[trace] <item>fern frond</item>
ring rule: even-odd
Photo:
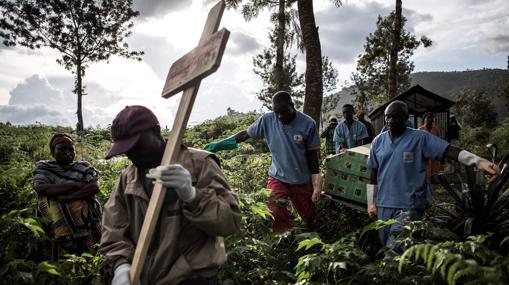
[[[418,244],[411,247],[404,252],[399,261],[398,270],[399,273],[401,273],[404,264],[407,260],[410,261],[418,247],[423,245]]]
[[[449,285],[454,284],[454,275],[462,265],[463,263],[461,256],[449,267],[447,274],[447,282]]]
[[[426,265],[427,270],[431,270],[435,260],[439,260],[442,255],[438,255],[436,251],[440,252],[437,245],[433,245],[429,250]]]
[[[446,277],[446,271],[448,267],[449,264],[455,261],[459,258],[462,258],[455,254],[447,254],[447,250],[446,252],[445,259],[441,267],[439,266],[436,268],[440,267],[440,274],[441,276],[445,281]]]
[[[430,248],[431,248],[435,245],[432,245],[428,243],[429,244],[425,244],[423,251],[422,258],[424,264],[426,264],[430,258],[433,259],[434,257],[433,255],[429,256]],[[417,258],[416,259],[417,261]]]
[[[471,259],[467,259],[462,262],[463,264],[462,268],[455,273],[454,273],[452,281],[452,285],[455,285],[461,277],[462,277],[470,275],[478,276],[479,271],[478,269],[478,265],[476,261]],[[451,283],[448,284],[451,285]]]

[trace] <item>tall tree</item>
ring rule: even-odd
[[[323,87],[324,95],[321,108],[321,118],[320,122],[322,125],[326,115],[336,108],[340,98],[339,95],[332,96],[334,92],[337,88],[338,76],[338,71],[332,64],[332,62],[325,55],[322,59],[322,69]]]
[[[318,28],[315,22],[313,4],[313,0],[288,0],[284,2],[290,3],[297,2],[298,12],[299,28],[295,29],[296,33],[292,34],[292,37],[297,38],[300,30],[302,45],[306,53],[305,92],[304,112],[312,117],[318,125],[320,121],[321,108],[323,97],[322,64],[321,47],[318,32]],[[276,3],[280,3],[273,0],[253,0],[249,1],[235,0],[226,0],[230,7],[237,8],[242,2],[246,3],[242,8],[242,12],[246,19],[246,14],[252,16],[257,16],[260,10]],[[332,0],[337,6],[341,5],[341,0]]]
[[[299,108],[302,104],[303,91],[301,89],[303,82],[303,75],[296,72],[296,55],[292,56],[285,51],[282,69],[276,67],[276,47],[275,39],[271,37],[272,44],[269,48],[265,48],[262,52],[253,58],[254,72],[262,78],[263,88],[257,93],[257,97],[267,109],[271,109],[271,98],[274,93],[280,90],[286,90],[291,93],[297,108]]]
[[[357,96],[364,96],[363,101],[371,101],[381,103],[389,99],[389,89],[388,82],[390,59],[390,50],[392,46],[393,36],[392,30],[395,16],[394,10],[389,16],[385,17],[378,16],[377,25],[376,30],[367,37],[364,47],[364,53],[359,56],[356,69],[352,76],[352,80],[356,87]],[[396,70],[396,94],[399,94],[410,86],[410,74],[414,68],[414,64],[410,59],[416,49],[420,46],[429,47],[433,42],[424,35],[419,39],[414,35],[404,29],[406,19],[403,15],[401,18],[401,30],[399,43],[397,45],[398,48]]]
[[[305,84],[306,83],[304,106],[304,112],[315,120],[317,127],[320,123],[321,111],[323,96],[322,60],[321,47],[319,36],[318,29],[315,21],[313,4],[313,0],[296,0],[297,2],[299,19],[302,36],[302,43],[304,47],[306,56]],[[343,2],[340,0],[331,0],[336,6],[340,6]]]
[[[84,126],[82,112],[82,97],[85,93],[85,87],[82,82],[86,69],[90,63],[107,60],[114,55],[141,60],[142,51],[129,51],[125,40],[130,35],[134,17],[139,13],[131,9],[132,0],[51,0],[47,1],[31,0],[0,0],[0,12],[3,16],[0,20],[0,36],[6,46],[20,45],[32,49],[47,47],[57,50],[62,56],[56,61],[74,74],[74,92],[77,96],[77,133],[81,134]]]
[[[305,83],[305,92],[304,107],[303,111],[308,115],[315,120],[316,125],[320,126],[321,109],[323,98],[322,62],[321,46],[317,27],[315,22],[313,4],[313,0],[297,0],[299,19],[302,35],[302,40],[305,51],[306,60]]]
[[[324,96],[330,96],[337,89],[338,77],[338,71],[332,64],[332,63],[327,56],[323,56],[322,59],[322,70],[323,86]]]
[[[287,0],[257,0],[253,1],[239,0],[226,0],[227,5],[232,8],[236,9],[240,7],[244,19],[248,21],[258,16],[262,10],[267,9],[273,11],[270,16],[270,20],[274,25],[274,29],[269,34],[269,38],[271,42],[271,47],[265,50],[254,59],[255,64],[258,62],[270,52],[276,62],[269,64],[272,68],[270,81],[265,81],[262,76],[264,83],[269,83],[271,90],[285,90],[292,91],[288,87],[288,82],[293,79],[285,78],[289,73],[287,72],[288,66],[293,64],[285,61],[293,58],[287,54],[286,49],[295,43],[299,44],[299,28],[294,21],[294,16],[295,12],[291,7],[291,1]],[[265,96],[266,88],[259,93]],[[266,98],[263,98],[262,101],[265,105]],[[260,67],[255,65],[255,70]],[[274,48],[274,52],[270,51]]]
[[[397,67],[399,46],[401,33],[402,23],[402,0],[396,0],[394,19],[392,31],[392,40],[390,50],[389,66],[388,83],[388,98],[391,99],[397,96]]]

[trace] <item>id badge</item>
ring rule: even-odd
[[[414,161],[414,153],[412,152],[403,152],[403,162],[406,163],[413,163]]]

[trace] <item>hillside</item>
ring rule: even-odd
[[[484,89],[488,95],[493,97],[499,120],[507,115],[509,111],[505,109],[497,95],[498,91],[506,80],[509,80],[509,70],[495,69],[483,69],[481,70],[453,71],[454,72],[419,72],[411,74],[412,85],[418,84],[427,89],[437,94],[446,98],[451,99],[456,92],[466,88],[473,88]],[[334,112],[337,115],[341,115],[341,106],[345,104],[353,102],[352,87],[348,87],[332,96],[340,96],[339,102]],[[331,114],[327,114],[322,117],[326,118]]]
[[[411,73],[412,85],[418,84],[429,90],[442,96],[451,99],[455,93],[465,88],[470,88],[483,89],[492,96],[496,96],[498,90],[509,77],[509,70],[495,69],[484,69],[482,70],[473,70],[449,72],[420,72],[412,74]]]

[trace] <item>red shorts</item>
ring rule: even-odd
[[[269,180],[267,186],[272,192],[272,194],[269,198],[269,207],[273,216],[273,231],[277,233],[282,233],[292,228],[291,219],[291,214],[288,206],[283,203],[278,203],[277,200],[290,200],[300,216],[305,222],[309,229],[313,229],[315,225],[315,221],[316,217],[314,205],[311,199],[313,191],[313,187],[311,182],[304,184],[291,184],[283,182],[273,177],[269,176]]]

